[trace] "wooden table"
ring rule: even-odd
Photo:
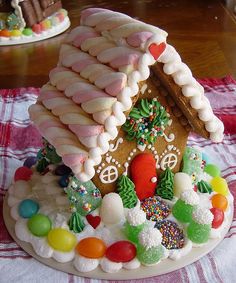
[[[225,7],[222,2],[215,0],[197,0],[193,1],[183,0],[122,0],[118,1],[94,0],[72,0],[68,1],[64,0],[64,7],[69,11],[69,15],[72,22],[72,28],[78,25],[80,12],[82,9],[90,7],[102,7],[126,13],[131,16],[151,24],[161,27],[169,33],[168,42],[176,47],[182,58],[189,66],[192,70],[195,77],[199,78],[208,77],[221,77],[230,74],[236,77],[236,20]],[[48,80],[48,72],[57,64],[59,47],[66,34],[66,33],[51,39],[35,43],[12,47],[0,47],[0,88],[11,88],[29,86],[39,87]]]

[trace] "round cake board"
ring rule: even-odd
[[[181,257],[181,259],[176,261],[170,259],[166,259],[162,261],[156,265],[147,267],[148,266],[141,266],[140,268],[133,270],[128,270],[122,269],[117,273],[106,273],[99,268],[91,272],[85,273],[78,272],[73,266],[73,262],[63,263],[59,263],[53,259],[45,259],[37,255],[34,251],[32,247],[29,243],[19,240],[16,236],[14,228],[15,226],[15,222],[10,215],[10,211],[9,207],[7,203],[8,195],[6,195],[4,200],[3,207],[3,216],[5,224],[9,233],[19,246],[30,255],[37,260],[42,263],[52,268],[79,276],[97,279],[114,280],[124,280],[139,279],[151,277],[171,272],[179,269],[192,263],[196,261],[211,251],[221,242],[228,231],[232,222],[233,218],[233,201],[230,205],[230,211],[231,211],[227,225],[221,238],[214,239],[210,239],[207,245],[197,248],[193,248],[191,252],[185,256]]]
[[[25,36],[21,38],[17,39],[9,38],[11,39],[6,38],[6,40],[0,40],[0,46],[18,45],[21,44],[31,43],[47,39],[58,35],[62,33],[67,30],[70,26],[70,21],[68,17],[66,17],[63,22],[62,22],[53,28],[41,33],[42,34],[31,36]]]

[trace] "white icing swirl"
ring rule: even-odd
[[[192,206],[198,205],[199,203],[199,197],[197,193],[194,190],[190,189],[192,190],[187,190],[181,193],[180,198],[182,200],[187,204],[191,205]]]
[[[162,240],[162,236],[161,232],[158,229],[150,227],[149,228],[145,228],[144,230],[140,232],[138,236],[140,244],[146,248],[147,249],[159,246],[161,244]]]

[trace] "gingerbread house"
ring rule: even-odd
[[[142,176],[142,171],[150,167],[148,179],[141,185],[156,184],[159,172],[168,167],[175,172],[179,170],[187,139],[190,131],[200,134],[203,138],[209,138],[215,142],[220,142],[223,137],[223,124],[214,114],[201,85],[194,79],[188,66],[182,62],[180,57],[176,50],[166,42],[167,33],[159,28],[144,23],[123,14],[103,9],[92,8],[82,11],[80,25],[71,31],[61,48],[58,66],[50,72],[48,83],[42,87],[37,103],[29,108],[30,117],[41,133],[56,150],[64,163],[71,168],[76,177],[81,181],[85,182],[92,179],[95,184],[103,194],[115,190],[118,177],[123,174],[132,175],[132,167],[139,167],[137,177]]]
[[[16,23],[19,28],[30,27],[42,21],[56,12],[62,8],[62,5],[60,0],[14,0],[10,1],[6,0],[0,0],[0,12],[8,13],[15,16],[12,20]]]

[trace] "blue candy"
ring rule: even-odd
[[[68,175],[63,175],[59,180],[58,182],[61,187],[64,188],[68,186],[69,180],[69,175],[67,174]]]
[[[23,218],[30,218],[37,213],[39,209],[39,204],[35,201],[30,199],[26,199],[22,201],[21,201],[18,207],[18,211],[19,215]]]

